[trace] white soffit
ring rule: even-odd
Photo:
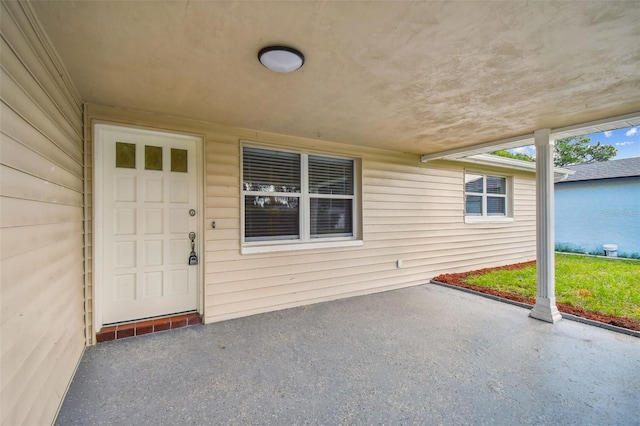
[[[421,161],[425,162],[437,159],[445,159],[454,160],[485,153],[500,150],[510,149],[534,144],[534,133],[529,133],[521,136],[478,144],[468,148],[460,148],[421,156]],[[633,113],[596,121],[588,122],[551,130],[551,138],[555,140],[560,139],[580,136],[584,135],[640,125],[640,111]]]
[[[421,162],[425,162],[437,159],[449,159],[453,160],[503,149],[509,149],[534,144],[534,135],[532,133],[524,135],[506,139],[478,144],[470,148],[460,148],[421,156]]]
[[[613,130],[629,127],[640,126],[640,111],[633,113],[608,119],[600,120],[582,124],[555,129],[551,130],[551,137],[556,140],[560,139]]]
[[[488,154],[479,154],[462,158],[455,160],[465,163],[477,164],[485,166],[506,168],[512,170],[518,170],[536,173],[536,163],[511,158]],[[558,181],[565,179],[567,176],[575,174],[574,170],[558,167],[554,167],[554,172],[555,180]]]

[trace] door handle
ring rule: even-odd
[[[198,263],[198,258],[195,251],[195,243],[196,233],[194,232],[190,232],[189,234],[189,238],[191,241],[191,252],[189,256],[188,263],[190,265],[197,265]]]

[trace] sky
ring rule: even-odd
[[[611,159],[615,160],[634,157],[640,157],[640,127],[637,126],[599,133],[590,134],[585,136],[591,139],[591,144],[599,143],[613,145],[617,150],[617,155]],[[513,152],[524,153],[530,155],[535,156],[535,148],[532,146],[526,146],[524,147],[516,148],[512,150]]]

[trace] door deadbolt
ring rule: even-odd
[[[190,209],[189,211],[189,215],[192,217],[194,217],[196,214],[196,210],[194,209]]]

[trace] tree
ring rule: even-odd
[[[617,155],[617,150],[614,146],[598,142],[592,145],[590,138],[584,136],[555,140],[554,165],[560,167],[569,165],[590,163],[607,161]],[[535,162],[535,158],[527,154],[515,153],[508,150],[498,150],[490,153],[494,155],[531,162]]]
[[[606,144],[601,144],[601,142],[591,145],[591,139],[580,135],[579,139],[571,138],[560,139],[555,141],[555,147],[554,162],[555,166],[562,166],[607,161],[617,154],[617,150],[614,146]]]
[[[531,156],[526,154],[520,153],[514,153],[507,150],[501,150],[497,151],[491,152],[492,155],[495,155],[503,157],[516,159],[524,161],[533,162],[536,160]]]

